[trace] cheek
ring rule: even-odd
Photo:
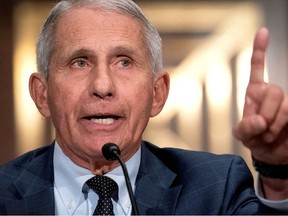
[[[62,118],[65,114],[69,113],[70,108],[74,106],[72,105],[75,104],[76,98],[78,98],[76,94],[74,93],[78,91],[72,92],[70,87],[64,84],[67,82],[58,82],[54,81],[54,84],[50,85],[50,86],[47,97],[48,99],[48,104],[53,117],[57,119],[58,118]]]
[[[55,91],[55,89],[54,89],[48,93],[48,104],[50,111],[52,120],[55,127],[58,128],[61,124],[64,111],[65,112],[64,108],[66,108],[66,106],[61,105],[61,101],[63,101],[61,96],[61,92]]]
[[[146,83],[139,83],[139,85],[133,89],[128,90],[129,94],[125,96],[129,101],[130,107],[132,111],[133,109],[136,113],[137,111],[137,116],[138,118],[141,117],[149,118],[150,116],[151,111],[153,103],[153,89],[151,86],[153,85],[149,82],[150,83],[144,82]]]

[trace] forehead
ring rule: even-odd
[[[61,41],[67,37],[74,40],[80,40],[84,38],[91,40],[92,38],[99,40],[98,42],[102,40],[106,41],[113,41],[119,39],[124,40],[122,41],[129,40],[138,41],[144,42],[144,36],[142,27],[141,23],[138,19],[130,17],[127,15],[121,14],[116,12],[106,11],[102,9],[94,8],[77,8],[65,13],[60,19],[56,26],[56,41],[60,39]]]

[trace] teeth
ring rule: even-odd
[[[106,125],[111,124],[115,121],[114,120],[113,118],[99,118],[101,119],[92,118],[91,121],[98,124],[105,124]]]

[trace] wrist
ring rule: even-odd
[[[262,176],[267,178],[278,179],[288,179],[288,164],[281,164],[277,165],[273,164],[269,164],[256,160],[253,156],[252,159],[253,165],[256,171]]]

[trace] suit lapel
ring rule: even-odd
[[[144,142],[142,145],[141,154],[141,163],[136,182],[136,187],[135,196],[136,200],[139,210],[140,214],[155,214],[160,215],[172,214],[174,213],[178,197],[182,187],[181,185],[172,186],[172,184],[176,178],[176,174],[166,167],[161,160],[157,158],[153,152],[155,148]]]
[[[54,180],[53,163],[53,155],[54,145],[49,146],[51,147],[44,148],[36,153],[35,154],[32,162],[26,163],[28,164],[11,187],[10,190],[14,193],[17,198],[15,201],[6,204],[6,209],[8,214],[35,214],[44,214],[48,215],[55,214],[54,199],[54,193],[53,184]]]

